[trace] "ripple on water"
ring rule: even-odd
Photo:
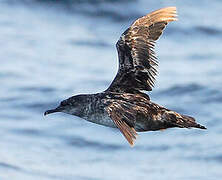
[[[190,94],[190,93],[203,90],[205,87],[198,84],[194,84],[193,82],[193,84],[177,85],[171,87],[165,90],[159,92],[158,94],[162,94],[167,96],[171,95],[169,96],[175,96],[185,94]]]
[[[222,34],[222,30],[220,29],[215,28],[217,27],[210,26],[212,27],[208,26],[198,26],[194,28],[199,32],[207,35],[208,36],[221,36]]]
[[[56,89],[51,87],[42,87],[40,86],[36,87],[30,86],[32,87],[22,87],[18,88],[19,91],[23,92],[27,92],[34,93],[36,92],[45,93],[43,94],[48,93],[52,93],[56,91]]]
[[[15,129],[9,130],[14,133],[23,135],[28,136],[39,136],[37,137],[41,136],[45,136],[45,133],[42,133],[44,132],[36,129],[28,128],[24,128],[22,129]]]
[[[126,147],[124,146],[119,145],[109,144],[103,142],[103,143],[93,141],[89,141],[82,137],[78,137],[74,136],[76,137],[63,137],[69,146],[72,146],[76,148],[82,148],[87,146],[88,147],[96,150],[105,151],[114,151],[126,149]]]
[[[187,84],[183,85],[178,85],[170,87],[169,88],[158,92],[158,95],[166,97],[172,96],[171,97],[190,95],[188,96],[195,96],[196,101],[198,101],[203,104],[208,103],[222,103],[222,95],[220,91],[220,90],[207,86],[205,86],[197,84]]]
[[[215,162],[221,164],[222,164],[222,155],[220,154],[218,155],[204,155],[200,156],[198,155],[187,157],[185,157],[191,160],[199,161],[210,162]]]
[[[19,171],[23,170],[19,167],[8,163],[2,162],[0,162],[0,166],[1,168],[10,169],[18,171]]]
[[[75,0],[63,1],[47,0],[41,1],[43,0],[33,0],[29,1],[25,0],[19,1],[19,3],[20,4],[26,5],[30,7],[38,5],[47,7],[48,8],[55,8],[58,10],[66,12],[70,13],[81,14],[85,16],[99,18],[107,18],[120,22],[125,21],[131,19],[131,20],[141,16],[143,15],[139,13],[135,7],[137,1],[133,0],[102,0],[104,1],[98,0],[91,1],[89,0]],[[9,1],[5,1],[5,3],[17,4],[18,1],[12,0],[7,0]],[[127,11],[123,11],[121,10],[125,8],[129,9]]]
[[[88,41],[82,40],[77,40],[79,41],[75,40],[73,40],[69,42],[71,43],[71,44],[79,46],[86,46],[100,48],[102,47],[103,48],[113,47],[111,45],[105,42],[101,41],[96,41],[98,40],[92,41],[86,40]]]

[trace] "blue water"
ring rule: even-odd
[[[129,1],[125,0],[119,1],[105,0],[101,1],[81,0],[76,1],[36,0],[0,0],[0,112],[0,180],[131,180],[144,180],[151,179],[164,180],[168,179],[175,180],[208,180],[221,179],[222,173],[222,91],[222,33],[221,13],[222,1],[218,0],[187,1],[167,0],[159,0],[149,1],[145,0]],[[59,114],[43,117],[43,112],[47,109],[54,107],[62,100],[78,93],[90,93],[102,91],[108,86],[115,75],[118,65],[115,44],[121,33],[137,18],[151,11],[166,6],[177,6],[179,14],[179,21],[170,23],[164,34],[158,42],[156,48],[160,63],[156,86],[150,94],[152,101],[182,113],[194,116],[198,122],[206,126],[209,130],[188,129],[171,129],[161,132],[141,132],[134,148],[130,147],[118,130],[104,127],[87,122],[79,118],[63,114]]]

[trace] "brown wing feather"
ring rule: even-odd
[[[106,91],[117,92],[123,92],[134,93],[143,90],[151,91],[155,81],[155,77],[157,74],[157,70],[158,62],[154,50],[155,41],[159,38],[167,24],[169,22],[177,20],[176,16],[176,7],[168,7],[166,8],[160,9],[140,18],[133,23],[122,35],[118,41],[116,45],[118,53],[119,61],[119,69],[117,74],[110,86]]]
[[[123,105],[116,102],[114,102],[107,107],[107,111],[110,117],[121,132],[127,140],[132,147],[134,144],[135,139],[136,141],[137,134],[134,128],[129,126],[124,120],[130,120],[131,122],[131,118],[134,119],[132,118],[136,119],[135,118],[134,116],[133,118],[131,113],[127,112],[127,110],[122,107]]]

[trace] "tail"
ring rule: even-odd
[[[194,118],[186,115],[182,115],[178,113],[171,111],[167,111],[169,112],[165,112],[167,113],[171,124],[177,127],[184,128],[193,128],[191,127],[202,129],[207,129],[206,127],[201,125],[197,123],[196,122]]]

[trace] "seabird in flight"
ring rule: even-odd
[[[157,70],[158,62],[154,51],[155,41],[158,40],[164,29],[169,22],[177,20],[176,7],[166,7],[150,13],[136,20],[121,36],[116,44],[117,52],[118,50],[119,66],[118,73],[108,89],[100,93],[94,94],[84,94],[73,96],[61,102],[57,108],[47,111],[43,114],[45,115],[56,112],[61,112],[77,116],[88,121],[98,124],[119,129],[131,146],[133,144],[137,136],[137,132],[161,130],[174,127],[185,128],[195,128],[206,129],[205,127],[195,122],[195,118],[185,115],[183,115],[152,102],[147,94],[146,94],[141,91],[151,91],[154,85]]]

